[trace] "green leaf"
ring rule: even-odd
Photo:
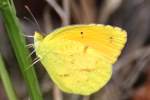
[[[39,86],[36,75],[34,68],[35,67],[31,67],[29,70],[25,71],[26,68],[30,66],[31,66],[32,61],[31,60],[27,55],[29,55],[28,50],[25,45],[26,44],[25,41],[24,37],[23,37],[19,22],[15,14],[14,8],[12,7],[15,7],[11,5],[9,0],[0,0],[0,12],[3,18],[5,26],[7,30],[9,38],[15,54],[20,67],[20,69],[25,80],[27,86],[28,92],[30,96],[31,100],[43,100],[42,97]]]
[[[10,100],[17,100],[17,97],[14,89],[11,81],[9,77],[9,75],[5,67],[5,65],[2,58],[1,53],[0,55],[0,77],[4,86],[6,93],[9,99]]]

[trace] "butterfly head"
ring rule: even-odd
[[[44,38],[44,36],[40,33],[39,32],[35,32],[34,35],[34,45],[36,49]]]

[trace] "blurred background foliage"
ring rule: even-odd
[[[150,100],[150,46],[149,48],[150,40],[150,0],[14,0],[15,6],[17,11],[17,15],[21,23],[24,34],[29,35],[33,35],[35,31],[42,31],[45,35],[49,33],[55,29],[62,26],[73,24],[89,24],[94,23],[109,24],[115,26],[119,26],[128,31],[128,41],[126,46],[124,50],[117,63],[113,67],[113,75],[111,80],[103,89],[96,93],[92,95],[88,96],[83,96],[67,94],[62,92],[52,83],[45,70],[41,65],[40,62],[37,63],[35,68],[37,72],[38,78],[44,98],[44,100]],[[2,54],[9,73],[15,89],[16,93],[20,100],[28,100],[26,88],[21,74],[18,68],[18,65],[8,38],[5,31],[6,30],[3,24],[3,22],[0,15],[0,51]],[[8,100],[2,84],[0,80],[0,100]],[[29,7],[37,20],[39,24],[41,29],[38,28],[32,17],[29,13],[25,7],[26,4]],[[33,43],[33,38],[27,38],[27,44]],[[35,57],[35,53],[32,57],[34,59]],[[34,50],[30,48],[30,51]]]

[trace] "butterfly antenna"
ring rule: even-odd
[[[33,65],[40,61],[41,59],[38,57],[33,60],[34,62],[28,67],[23,71],[26,71],[33,67]]]
[[[35,25],[35,23],[33,23],[34,22],[30,19],[26,17],[23,17],[23,19],[32,23],[33,24],[31,25]],[[34,36],[28,35],[22,35],[25,37],[30,38],[34,38]]]
[[[29,13],[36,24],[38,29],[39,29],[40,32],[42,32],[40,26],[38,22],[34,16],[32,12],[28,6],[26,5],[24,6]]]
[[[34,27],[35,24],[36,23],[36,26],[38,29],[40,31],[41,30],[40,27],[37,21],[36,22],[35,21],[33,22],[33,20],[30,19],[31,19],[24,16],[23,18],[25,21],[31,22]],[[26,36],[26,37],[32,37],[32,36]],[[29,12],[29,11],[28,11]],[[33,18],[32,18],[33,19]]]

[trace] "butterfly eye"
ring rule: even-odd
[[[39,32],[35,32],[34,37],[35,41],[39,41],[43,40],[44,36],[40,33]]]

